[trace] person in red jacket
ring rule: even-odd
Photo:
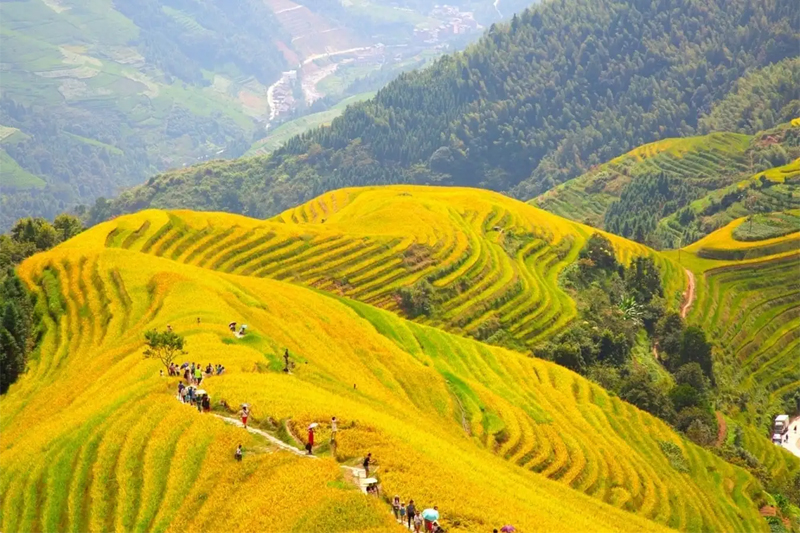
[[[308,431],[308,437],[307,441],[306,448],[308,455],[312,455],[312,450],[314,443],[314,428],[309,426]]]

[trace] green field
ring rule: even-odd
[[[42,188],[47,184],[43,179],[26,171],[0,147],[0,188],[7,189],[21,189]]]

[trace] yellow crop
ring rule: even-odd
[[[418,317],[417,321],[484,339],[501,327],[522,344],[531,346],[564,328],[577,315],[574,303],[558,284],[558,275],[576,256],[588,237],[596,230],[495,193],[472,189],[411,186],[389,186],[333,191],[265,222],[221,213],[168,212],[148,211],[110,221],[66,246],[106,246],[136,250],[219,271],[298,282],[398,312],[397,290],[425,280],[438,290],[436,310],[432,316]],[[610,234],[604,234],[613,242],[620,261],[626,265],[634,256],[652,256],[661,269],[669,303],[676,303],[686,284],[686,275],[676,264],[644,246]]]
[[[168,325],[187,337],[188,361],[225,365],[227,372],[202,382],[215,403],[252,405],[252,424],[273,428],[286,424],[301,440],[310,421],[321,423],[316,444],[326,444],[331,416],[339,418],[337,460],[353,465],[371,451],[385,496],[399,494],[424,506],[439,505],[446,529],[477,532],[511,522],[521,531],[662,531],[673,525],[692,530],[759,531],[767,529],[754,504],[761,487],[748,473],[683,440],[662,422],[635,409],[564,368],[412,322],[377,308],[279,281],[224,273],[211,268],[216,263],[236,273],[248,265],[233,266],[254,239],[264,248],[280,235],[295,234],[301,246],[336,246],[337,225],[368,219],[368,211],[353,210],[347,222],[343,209],[358,207],[359,195],[338,193],[313,208],[332,223],[290,225],[215,214],[145,212],[100,225],[62,246],[27,260],[19,273],[38,294],[49,330],[26,375],[0,400],[2,531],[399,531],[384,502],[359,493],[330,454],[313,460],[279,451],[271,443],[175,400],[178,378],[159,377],[159,362],[143,359],[143,332]],[[451,238],[431,226],[409,228],[417,240],[453,242],[459,223],[472,228],[472,239],[497,261],[507,252],[479,231],[481,204],[470,204],[475,192],[456,190],[452,211],[432,203],[432,221],[464,208],[451,227]],[[530,207],[506,218],[537,230],[542,239],[583,239],[576,227]],[[677,443],[692,465],[688,474],[675,471],[659,448],[659,439]],[[553,271],[529,276],[553,284],[541,294],[559,301]],[[231,320],[250,326],[244,339],[236,339],[226,327]],[[290,376],[281,372],[283,348],[288,348],[296,366]],[[167,223],[182,233],[152,238]],[[232,454],[240,442],[246,450],[243,462],[236,462]],[[211,240],[192,236],[212,224]],[[486,210],[492,219],[505,220],[503,211]],[[724,488],[731,482],[742,487],[734,496]]]

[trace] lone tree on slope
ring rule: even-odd
[[[160,332],[154,329],[145,333],[146,345],[146,349],[144,353],[145,358],[158,358],[167,369],[178,355],[188,353],[184,350],[185,342],[184,337],[172,331],[168,331]]]

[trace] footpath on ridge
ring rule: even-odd
[[[284,442],[267,432],[257,428],[249,427],[245,428],[249,432],[261,436],[280,449],[301,457],[309,459],[318,459],[316,455],[311,455],[300,449]],[[339,464],[339,467],[350,474],[351,480],[362,492],[366,494],[367,482],[366,471],[362,468]],[[224,416],[217,414],[212,415],[229,424],[244,428],[243,423],[239,419]],[[403,526],[411,530],[405,522],[401,522]]]
[[[694,274],[688,269],[684,268],[685,271],[688,277],[689,284],[686,292],[684,302],[681,308],[681,312],[680,313],[681,317],[685,319],[694,301],[695,297],[695,292],[696,280]]]

